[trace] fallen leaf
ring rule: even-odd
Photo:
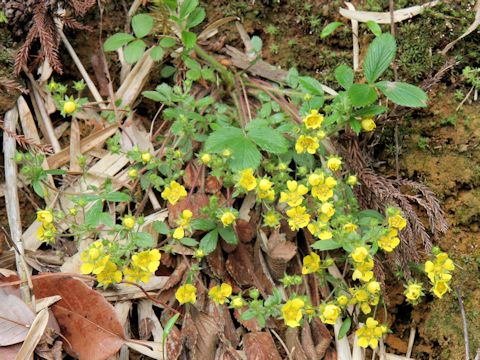
[[[205,216],[200,213],[201,208],[208,206],[209,202],[209,199],[207,195],[199,193],[195,193],[178,202],[174,205],[168,204],[168,209],[169,213],[168,222],[171,228],[176,227],[176,222],[180,215],[183,210],[189,209],[193,213],[192,219],[194,219]]]
[[[166,349],[167,359],[170,360],[177,360],[179,357],[181,353],[182,348],[181,337],[181,333],[179,329],[175,326],[171,329],[171,330],[167,338],[166,345]]]
[[[75,278],[52,276],[32,279],[36,297],[40,299],[51,296],[58,295],[63,298],[52,306],[52,310],[60,326],[62,334],[71,344],[65,344],[68,353],[82,360],[103,360],[115,354],[125,342],[125,336],[123,328],[112,305],[99,293],[91,289],[81,281]]]
[[[255,332],[244,335],[243,340],[243,344],[247,360],[281,360],[281,357],[277,349],[272,337],[270,333],[264,332]]]
[[[0,308],[0,346],[7,346],[20,343],[25,339],[29,331],[29,327],[35,319],[35,315],[31,309],[17,296],[14,294],[14,290],[9,288],[0,288],[0,302],[2,305]]]
[[[315,360],[318,358],[316,352],[313,341],[312,334],[309,322],[308,321],[304,321],[302,328],[301,335],[301,341],[303,349],[305,353],[309,360]]]
[[[215,194],[219,193],[223,185],[223,184],[222,180],[218,178],[211,175],[210,174],[207,178],[205,186],[205,190],[206,192],[211,194]]]
[[[235,309],[233,313],[238,322],[248,330],[252,332],[257,332],[261,330],[261,328],[256,318],[253,318],[249,320],[244,320],[241,318],[242,314],[248,310],[247,306],[243,307],[245,308],[239,309]]]
[[[245,243],[251,242],[254,236],[254,230],[253,225],[249,222],[243,219],[238,219],[235,224],[235,230],[239,240]]]
[[[251,246],[241,243],[239,243],[235,251],[229,254],[226,264],[226,268],[229,273],[240,286],[249,286],[253,285],[253,280],[252,273],[253,269],[252,252]]]
[[[185,172],[183,176],[183,182],[184,186],[188,189],[198,186],[199,180],[198,180],[200,173],[201,166],[199,165],[195,162],[193,161],[189,161],[185,167]]]
[[[17,344],[8,346],[2,347],[0,347],[0,359],[5,360],[17,360],[16,356],[19,351],[20,350],[22,345],[20,344]]]
[[[302,348],[302,345],[298,337],[298,329],[296,328],[287,328],[285,335],[285,342],[289,351],[293,356],[291,357],[295,360],[308,360],[307,356]]]
[[[225,259],[222,250],[219,246],[217,246],[214,251],[209,254],[206,258],[209,266],[209,270],[211,270],[216,277],[222,279],[224,278],[226,269],[225,266]]]
[[[17,355],[17,359],[30,359],[42,337],[47,326],[49,319],[49,310],[45,308],[38,313],[30,328],[28,333],[24,341],[22,346]]]
[[[195,306],[191,306],[191,314],[193,322],[198,334],[196,345],[195,352],[196,359],[208,360],[213,360],[215,356],[215,351],[218,339],[218,334],[220,330],[216,322],[208,315],[203,312],[199,311]]]
[[[152,306],[152,300],[140,300],[137,305],[138,319],[138,325],[139,337],[143,340],[148,340],[152,334],[155,342],[162,342],[163,330],[159,320],[157,316],[154,312]]]
[[[317,358],[322,358],[329,347],[332,340],[332,336],[331,336],[330,332],[324,323],[317,317],[312,319],[311,326],[311,330],[313,341],[314,341]]]

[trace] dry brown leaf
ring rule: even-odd
[[[249,222],[243,219],[238,219],[235,224],[235,230],[239,240],[245,243],[251,242],[254,236],[254,229],[253,225]]]
[[[225,260],[221,247],[217,246],[214,251],[209,254],[206,258],[209,266],[209,270],[211,270],[216,277],[222,279],[224,278],[226,269],[225,266]]]
[[[138,327],[139,335],[140,339],[144,340],[148,340],[152,335],[155,342],[162,342],[163,333],[163,329],[157,316],[154,312],[152,305],[153,305],[151,300],[142,300],[137,303],[138,321]]]
[[[312,334],[309,322],[308,321],[304,321],[301,332],[301,341],[303,349],[305,353],[309,360],[315,360],[318,358],[316,352],[313,341]]]
[[[199,182],[199,177],[201,166],[199,165],[194,161],[189,161],[191,162],[188,162],[185,168],[185,172],[183,178],[183,182],[184,186],[188,189],[190,189],[197,186]]]
[[[235,309],[233,313],[238,322],[248,330],[252,332],[256,332],[261,331],[261,328],[258,322],[255,318],[248,320],[242,320],[241,315],[249,309],[246,305],[244,308],[240,309]]]
[[[182,279],[184,275],[186,270],[188,269],[188,265],[186,261],[184,260],[178,264],[173,272],[168,278],[168,279],[165,284],[162,288],[162,292],[170,289],[177,285]]]
[[[124,330],[118,319],[114,309],[101,294],[91,289],[78,279],[54,276],[33,279],[35,294],[38,299],[58,295],[63,298],[52,306],[52,310],[60,326],[63,335],[69,342],[71,346],[66,344],[66,349],[72,356],[76,356],[80,359],[90,360],[105,359],[116,353],[125,342]],[[99,342],[103,346],[98,346]]]
[[[8,288],[0,288],[0,346],[7,346],[20,343],[25,339],[29,331],[29,327],[35,319],[35,315],[31,309],[15,294],[15,290]]]
[[[307,356],[302,348],[302,345],[298,337],[298,329],[296,328],[287,328],[285,335],[285,342],[289,351],[292,356],[292,359],[297,360],[308,360]]]
[[[279,232],[279,230],[275,230],[270,236],[263,248],[267,247],[266,248],[266,260],[271,274],[274,280],[278,280],[284,276],[286,270],[287,264],[295,255],[297,250],[296,246],[293,242],[287,241],[285,234]],[[264,239],[262,232],[260,232],[260,237]]]
[[[316,353],[318,358],[322,358],[325,354],[332,340],[332,336],[331,336],[330,332],[324,323],[323,324],[319,318],[313,318],[311,325],[311,330],[312,336],[315,346]]]
[[[30,359],[42,337],[47,326],[49,319],[49,310],[45,308],[39,312],[32,324],[28,333],[24,341],[22,346],[17,355],[17,359]]]
[[[247,360],[281,360],[281,357],[278,351],[271,335],[267,332],[255,332],[244,335],[243,340],[243,344]]]
[[[205,188],[205,192],[211,194],[215,194],[219,193],[223,185],[223,181],[215,176],[209,175],[206,180]]]
[[[242,243],[239,243],[235,251],[229,254],[226,264],[226,268],[229,273],[240,286],[249,286],[253,285],[253,279],[252,275],[253,267],[253,260],[252,251],[252,247]]]
[[[191,312],[192,320],[198,334],[195,350],[196,359],[209,360],[213,360],[215,356],[215,351],[218,340],[218,334],[220,330],[215,320],[208,315],[200,311],[195,307],[195,306],[191,306]]]
[[[174,205],[169,204],[168,207],[169,213],[168,222],[171,227],[176,227],[176,222],[180,215],[183,210],[188,209],[192,211],[193,215],[192,220],[204,216],[200,212],[201,209],[209,204],[209,199],[207,195],[199,193],[195,193],[180,201]]]
[[[177,360],[179,357],[181,353],[182,348],[181,337],[181,333],[179,329],[175,326],[171,329],[171,330],[167,338],[166,345],[166,349],[167,359],[172,360]]]

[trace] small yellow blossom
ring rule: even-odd
[[[247,192],[255,189],[257,185],[257,181],[254,175],[253,174],[253,169],[251,168],[247,168],[240,172],[240,177],[238,181],[238,186]]]
[[[130,229],[132,229],[135,225],[135,217],[130,215],[126,215],[123,219],[122,222],[125,228]]]
[[[335,214],[335,208],[333,204],[329,202],[326,202],[322,204],[320,209],[322,213],[326,215],[329,219],[330,218]]]
[[[172,235],[173,238],[179,240],[183,239],[185,236],[185,231],[183,227],[177,227],[174,231]]]
[[[303,260],[302,274],[304,275],[313,273],[317,272],[320,268],[320,259],[319,255],[313,252],[311,254],[304,257]]]
[[[36,234],[37,238],[41,241],[45,241],[47,243],[54,243],[55,241],[55,236],[57,232],[57,230],[53,223],[43,223],[37,230]]]
[[[369,257],[368,249],[362,246],[363,247],[357,247],[350,255],[354,261],[358,263],[362,263],[363,261]]]
[[[333,177],[330,176],[325,179],[325,184],[329,189],[333,189],[336,186],[337,182]]]
[[[264,224],[267,226],[274,228],[278,226],[279,224],[279,215],[277,212],[273,211],[270,211],[264,215]]]
[[[138,171],[135,169],[130,169],[128,172],[128,176],[133,179],[137,177],[138,175]]]
[[[296,298],[286,302],[282,307],[282,313],[285,324],[290,327],[296,327],[300,326],[300,321],[302,318],[302,310],[305,305],[304,301],[298,298]]]
[[[366,325],[360,328],[356,332],[358,339],[358,345],[363,348],[371,347],[373,349],[377,348],[380,339],[387,331],[386,326],[378,326],[378,321],[374,320],[374,318],[370,317],[366,320]]]
[[[123,272],[125,277],[125,281],[127,282],[140,283],[138,282],[148,283],[152,275],[151,271],[146,271],[139,268],[139,267],[134,266],[132,267],[124,267]]]
[[[349,223],[344,224],[343,228],[347,233],[351,233],[356,231],[358,227],[356,224],[352,223],[349,222]]]
[[[186,209],[182,211],[182,212],[179,219],[177,221],[177,225],[185,228],[189,226],[190,225],[190,221],[193,216],[192,210]]]
[[[209,290],[208,295],[213,301],[219,304],[224,304],[226,299],[232,294],[232,285],[225,283],[220,284],[222,285],[218,285],[214,287]]]
[[[105,265],[104,270],[97,275],[97,281],[100,283],[98,284],[105,287],[111,284],[117,283],[121,282],[122,278],[122,272],[118,270],[117,266],[114,262],[108,261]]]
[[[186,197],[187,193],[184,187],[175,181],[171,181],[168,187],[165,188],[161,195],[163,199],[167,200],[170,204],[174,205],[180,200]]]
[[[391,228],[386,235],[380,237],[378,241],[378,246],[383,250],[387,252],[391,252],[399,245],[400,241],[397,230],[393,228]]]
[[[400,213],[397,214],[388,218],[388,222],[390,227],[400,230],[404,229],[406,227],[407,223],[405,217],[404,219]]]
[[[367,284],[367,288],[368,292],[375,295],[376,294],[380,291],[380,284],[376,281],[372,281]]]
[[[321,125],[324,120],[324,116],[321,114],[319,114],[317,110],[311,110],[309,114],[303,119],[303,122],[308,129],[318,129]]]
[[[351,186],[355,186],[358,182],[358,180],[357,176],[353,175],[351,175],[347,178],[346,183]]]
[[[334,194],[332,189],[328,187],[326,183],[315,186],[313,186],[311,192],[314,197],[323,202],[327,201],[332,198]]]
[[[148,250],[132,255],[132,261],[133,265],[145,271],[150,271],[148,272],[154,273],[158,268],[160,264],[161,255],[158,249],[154,249],[152,250]]]
[[[420,283],[412,282],[414,283],[409,283],[404,292],[405,297],[406,297],[408,302],[414,304],[418,303],[419,298],[423,295],[422,288],[422,284]]]
[[[332,304],[327,304],[321,309],[321,313],[320,318],[323,323],[328,324],[334,325],[336,323],[337,319],[341,312],[341,308],[339,306]]]
[[[335,171],[339,170],[341,168],[342,162],[340,158],[336,156],[332,156],[334,157],[330,157],[327,161],[327,166],[330,170]]]
[[[286,213],[289,218],[288,223],[293,232],[301,228],[303,228],[307,226],[310,221],[311,216],[307,213],[306,212],[306,208],[301,206],[297,207],[295,207],[290,209],[286,211]]]
[[[152,158],[152,155],[148,152],[143,152],[141,155],[142,162],[145,163],[145,164],[150,162]]]
[[[302,184],[298,184],[297,181],[289,180],[287,183],[288,192],[281,192],[280,197],[280,202],[284,203],[286,202],[289,206],[294,207],[298,206],[302,203],[304,199],[304,195],[308,193],[308,188]]]
[[[198,250],[195,250],[194,258],[195,256],[195,258],[200,259],[204,257],[205,256],[205,252],[201,249],[196,249]]]
[[[360,308],[363,314],[367,315],[367,314],[371,313],[371,309],[372,310],[370,305],[369,304],[365,302],[360,304]]]
[[[364,118],[361,122],[361,126],[364,131],[366,132],[370,132],[374,130],[376,128],[376,124],[372,118]]]
[[[263,191],[267,191],[270,190],[273,184],[270,180],[266,178],[263,178],[259,181],[258,186],[259,190]]]
[[[66,100],[63,106],[63,112],[66,114],[71,114],[76,111],[77,106],[75,102],[75,101],[68,100],[67,102]]]
[[[310,186],[317,186],[324,183],[324,174],[320,173],[321,174],[315,173],[311,173],[308,178],[308,182]]]
[[[179,287],[176,292],[175,296],[177,300],[180,304],[190,303],[194,304],[196,301],[196,291],[197,291],[196,287],[190,284],[186,284],[184,285]]]
[[[69,213],[74,216],[76,216],[76,215],[78,212],[77,208],[73,207],[69,209]]]
[[[336,299],[337,303],[341,306],[344,306],[348,304],[349,300],[347,296],[343,295],[341,295]]]
[[[90,245],[88,249],[84,250],[80,255],[82,263],[80,270],[82,274],[89,274],[91,273],[97,275],[103,271],[105,267],[109,260],[110,256],[103,253],[103,245],[101,241],[96,241]]]
[[[238,309],[243,308],[246,304],[245,300],[240,296],[236,296],[232,298],[230,303],[231,305],[234,309]]]
[[[37,220],[45,225],[46,224],[50,224],[52,223],[54,219],[53,212],[50,210],[41,210],[37,211]]]
[[[444,294],[448,292],[451,290],[448,284],[448,281],[440,280],[436,280],[433,286],[432,292],[435,293],[433,294],[439,298],[442,298]]]
[[[360,280],[364,282],[368,282],[368,281],[372,280],[374,275],[372,270],[374,266],[374,264],[373,259],[369,258],[369,259],[363,262],[359,263],[355,263],[355,266],[354,271],[352,275],[352,279],[355,280]]]
[[[234,213],[230,211],[226,211],[221,215],[220,219],[224,227],[226,227],[230,225],[235,221],[236,217]]]
[[[212,158],[210,154],[203,154],[200,158],[201,162],[205,165],[209,164]]]
[[[301,135],[297,140],[295,145],[295,149],[298,154],[304,153],[307,152],[310,154],[315,154],[319,146],[319,143],[317,139],[313,137],[304,135]]]

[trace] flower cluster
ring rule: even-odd
[[[379,325],[378,321],[371,317],[366,320],[365,326],[361,327],[356,331],[356,335],[358,338],[358,346],[365,348],[370,347],[373,349],[377,348],[380,339],[383,335],[387,333],[387,328],[383,325]]]
[[[54,224],[54,215],[52,211],[47,209],[48,210],[41,210],[37,211],[37,221],[41,222],[41,226],[38,229],[36,234],[38,239],[45,242],[50,243],[55,242],[55,236],[57,232],[57,229]]]
[[[172,237],[175,239],[179,240],[185,237],[185,232],[190,230],[190,222],[193,215],[193,214],[190,210],[186,209],[184,210],[183,210],[179,218],[176,223],[177,223],[177,227],[174,231]]]
[[[321,114],[319,114],[317,110],[311,110],[309,114],[303,118],[303,123],[304,127],[300,130],[303,132],[298,138],[295,145],[295,149],[298,154],[307,153],[311,154],[315,154],[320,146],[319,140],[325,137],[325,133],[320,129],[325,117]]]
[[[447,292],[451,290],[449,284],[452,278],[451,271],[455,270],[455,266],[453,262],[449,257],[447,253],[443,252],[438,252],[433,260],[434,261],[428,260],[425,264],[425,270],[432,285],[432,290],[433,294],[439,298],[442,298]]]

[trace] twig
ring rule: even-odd
[[[412,353],[415,339],[416,332],[416,328],[412,327],[410,330],[408,345],[406,356],[408,358],[410,358]]]
[[[357,20],[353,19],[351,19],[352,30],[353,44],[353,69],[355,72],[358,71],[359,63],[359,50],[358,31],[359,25]],[[349,10],[351,10],[355,11],[355,8],[353,4],[349,2],[345,3]]]
[[[6,206],[11,236],[12,242],[14,243],[17,272],[22,280],[28,281],[30,275],[29,270],[23,258],[24,254],[24,248],[22,238],[22,232],[19,203],[17,184],[17,166],[14,160],[16,149],[16,143],[15,139],[9,136],[4,136],[3,145],[4,149],[5,173],[6,193],[5,191]],[[16,107],[6,112],[4,125],[7,130],[14,132],[18,119],[18,112]],[[35,309],[32,294],[27,284],[23,284],[20,288],[21,298],[30,308]]]
[[[465,345],[465,358],[466,360],[470,360],[470,346],[468,332],[468,325],[465,312],[464,306],[459,287],[455,287],[455,290],[457,295],[461,313],[462,318],[463,322],[463,329]]]
[[[476,356],[474,360],[480,360],[480,346],[477,351],[477,352]]]
[[[291,353],[288,348],[284,341],[283,340],[277,333],[274,329],[269,329],[274,335],[278,340],[282,346],[286,353],[288,357],[288,359],[292,359],[293,352]]]
[[[455,111],[458,112],[458,111],[463,105],[467,100],[471,94],[475,87],[476,86],[472,86],[471,88],[465,97],[457,107]]]

